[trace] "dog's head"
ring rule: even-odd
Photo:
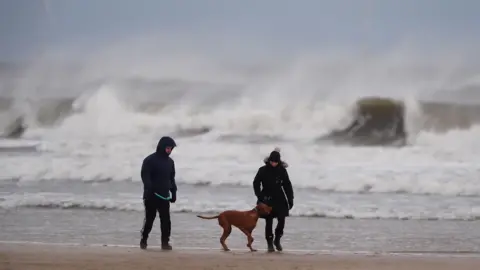
[[[255,208],[261,216],[262,215],[269,215],[271,213],[272,209],[272,207],[268,206],[269,205],[262,203],[258,203],[260,204],[257,204],[256,208]]]

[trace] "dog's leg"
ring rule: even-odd
[[[226,251],[230,251],[225,242],[232,230],[232,228],[230,224],[223,218],[219,218],[219,224],[223,229],[223,233],[220,239],[220,242],[225,252]]]
[[[232,229],[233,228],[229,225],[228,224],[226,228],[224,228],[223,233],[220,239],[220,242],[225,252],[226,251],[230,251],[230,250],[227,246],[225,242],[229,235],[230,235]]]
[[[257,250],[252,247],[252,246],[254,239],[251,234],[252,232],[252,231],[245,229],[240,229],[247,237],[247,246],[250,250],[252,252],[256,252]]]

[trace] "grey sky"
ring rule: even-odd
[[[239,48],[238,40],[243,40],[250,45],[261,44],[273,44],[278,49],[300,50],[325,46],[363,46],[367,48],[376,48],[387,47],[406,40],[423,45],[436,46],[459,43],[477,43],[480,39],[480,1],[472,0],[396,0],[333,0],[329,1],[311,0],[156,0],[0,0],[0,59],[15,59],[31,57],[44,50],[74,45],[87,51],[90,46],[115,40],[166,33],[190,38],[192,42],[210,42],[214,44],[222,40],[234,39]],[[210,39],[200,41],[205,35]]]

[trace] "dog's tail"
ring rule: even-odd
[[[215,219],[219,217],[218,215],[216,216],[211,217],[207,217],[199,215],[196,216],[203,219],[209,219],[207,220]]]

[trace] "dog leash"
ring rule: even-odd
[[[289,203],[288,196],[287,196],[285,191],[282,185],[281,188],[283,192],[283,194],[287,203],[288,208],[290,209],[290,204]]]
[[[170,200],[171,198],[170,194],[169,197],[166,198],[156,193],[153,193],[159,198],[165,200]]]

